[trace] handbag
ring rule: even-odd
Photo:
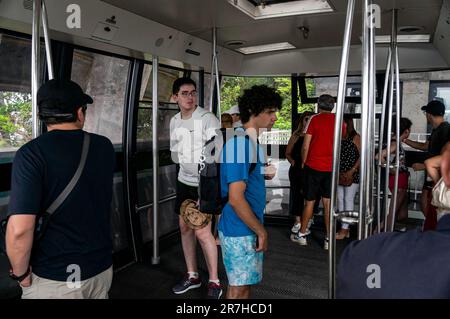
[[[43,235],[44,235],[51,217],[53,213],[57,210],[70,194],[78,182],[84,168],[86,161],[89,148],[90,141],[90,137],[88,133],[84,132],[83,141],[82,152],[80,162],[76,171],[74,175],[68,184],[51,205],[47,208],[43,214],[38,215],[36,221],[33,241],[36,242],[42,239]],[[0,249],[2,253],[6,254],[6,232],[9,216],[0,222]]]
[[[433,187],[432,194],[432,199],[431,203],[432,205],[437,207],[438,211],[450,211],[450,188],[449,188],[445,185],[443,177],[436,183],[437,184]]]

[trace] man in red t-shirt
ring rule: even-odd
[[[312,216],[315,202],[317,198],[322,197],[324,209],[326,229],[327,233],[324,244],[324,249],[328,249],[329,217],[330,211],[331,183],[333,159],[333,149],[335,118],[335,114],[330,113],[334,107],[335,99],[329,95],[321,95],[318,100],[319,114],[312,116],[309,121],[305,129],[305,136],[302,149],[302,155],[304,170],[304,194],[306,202],[302,218],[301,228],[299,233],[291,239],[301,245],[307,245],[306,236],[308,222]]]

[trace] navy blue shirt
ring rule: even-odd
[[[405,233],[393,232],[376,235],[365,240],[352,242],[344,251],[339,262],[337,276],[337,289],[336,294],[337,298],[391,298],[399,299],[450,298],[450,215],[445,215],[439,220],[436,231],[428,231],[412,230]]]
[[[74,270],[68,270],[69,265],[79,265],[81,272],[81,280],[89,279],[112,266],[111,207],[115,155],[112,143],[105,137],[90,133],[90,145],[85,167],[77,184],[68,197],[51,217],[46,232],[40,241],[34,244],[31,262],[34,274],[44,278],[59,281],[65,281]],[[8,215],[21,214],[40,214],[48,208],[71,180],[80,162],[83,139],[83,130],[53,130],[27,143],[18,150],[14,159],[12,175],[12,184]]]

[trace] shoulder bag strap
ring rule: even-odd
[[[74,175],[69,183],[61,193],[46,211],[50,215],[54,213],[70,194],[77,183],[82,173],[85,166],[86,161],[89,148],[90,141],[90,137],[88,133],[84,132],[82,151],[80,162],[78,167]]]

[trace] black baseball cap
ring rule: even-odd
[[[80,86],[75,82],[68,80],[53,79],[48,81],[40,87],[37,93],[37,102],[39,109],[40,116],[51,115],[53,116],[58,115],[67,115],[72,114],[78,108],[93,103],[93,99],[89,95],[85,94]]]
[[[435,100],[432,101],[427,104],[427,105],[422,107],[421,110],[432,115],[437,116],[443,116],[445,113],[445,106],[442,102]]]

